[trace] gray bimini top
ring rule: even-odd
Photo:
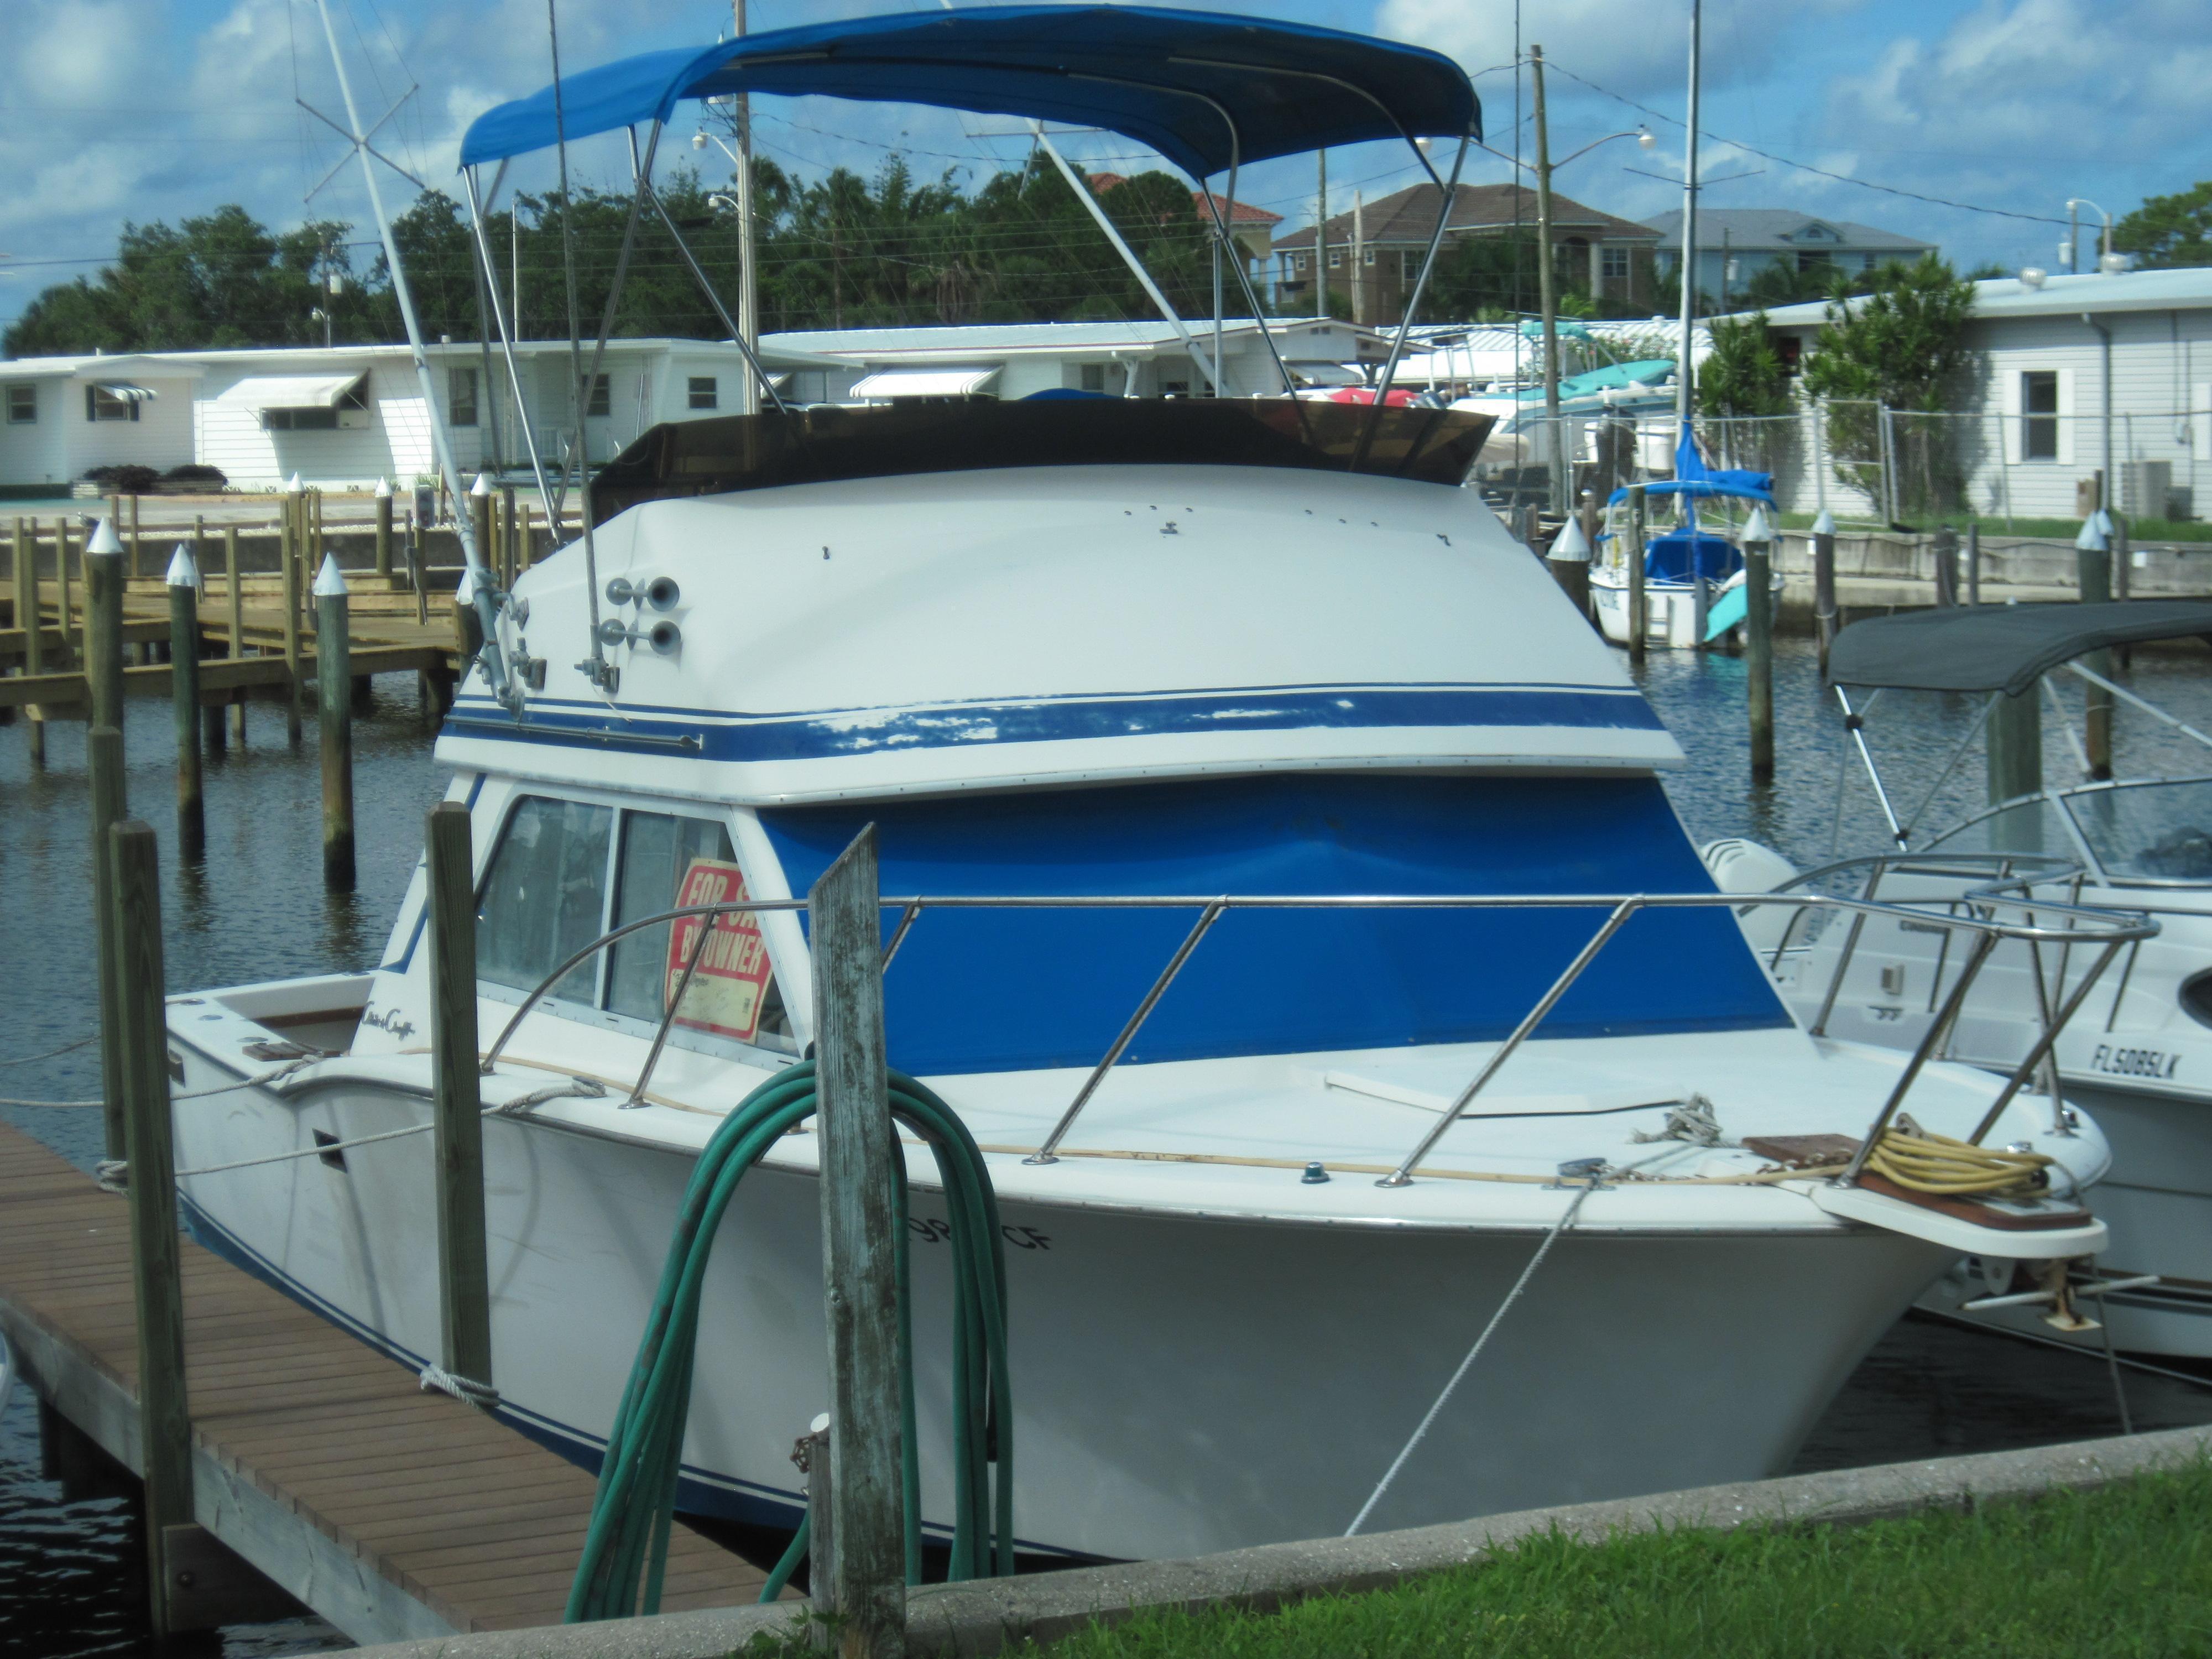
[[[2024,694],[2046,672],[2097,649],[2197,636],[2212,646],[2212,604],[2188,599],[2087,604],[2045,604],[1929,609],[1863,620],[1839,631],[1831,649],[1831,677],[1837,684],[1865,688]]]

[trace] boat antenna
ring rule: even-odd
[[[1696,296],[1696,230],[1698,189],[1698,131],[1700,88],[1702,0],[1691,0],[1689,37],[1684,204],[1681,218],[1681,279],[1679,359],[1677,368],[1678,431],[1688,430],[1693,407],[1692,333]]]
[[[450,496],[458,502],[464,493],[448,427],[439,400],[406,274],[372,161],[376,154],[368,139],[337,43],[327,0],[315,1],[346,113],[345,133],[359,159],[369,200],[381,240],[430,428],[435,457]],[[471,514],[456,512],[455,526],[466,567],[474,577],[474,602],[485,643],[478,656],[495,698],[513,711],[520,712],[520,686],[507,673],[497,631],[497,618],[502,599],[476,540]]]

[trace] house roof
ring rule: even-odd
[[[1536,192],[1523,186],[1505,184],[1461,185],[1457,186],[1447,234],[1479,234],[1521,228],[1533,231],[1537,221]],[[1395,244],[1425,247],[1432,233],[1442,197],[1436,185],[1424,182],[1364,204],[1363,210],[1364,243],[1370,245]],[[1593,235],[1606,241],[1656,242],[1656,234],[1641,223],[1612,216],[1555,192],[1552,199],[1553,238]],[[1349,242],[1355,215],[1344,211],[1328,220],[1328,240],[1334,245]],[[1281,250],[1313,246],[1315,232],[1310,225],[1278,239],[1274,246]]]
[[[2013,276],[1976,281],[1972,318],[1977,320],[2055,316],[2077,317],[2086,313],[2212,309],[2212,267],[2193,267],[2113,274],[2091,273],[2046,276],[2040,287],[2033,287]],[[1826,323],[1826,301],[1815,301],[1769,310],[1769,324],[1783,327],[1819,326]]]
[[[214,368],[284,364],[328,365],[331,372],[384,359],[409,357],[410,347],[403,343],[360,344],[320,348],[308,346],[0,359],[0,374],[20,378],[133,373],[149,377],[197,378]],[[668,337],[614,337],[608,341],[609,351],[736,351],[732,342]],[[478,360],[483,347],[473,340],[428,344],[426,351],[432,358]],[[568,353],[568,342],[563,338],[516,341],[517,356]],[[813,360],[763,342],[763,351],[785,367],[828,367],[829,360]]]
[[[1106,357],[1118,352],[1180,351],[1182,340],[1171,325],[1159,319],[1106,322],[994,324],[793,331],[764,337],[763,344],[852,363],[890,362],[972,362],[1010,356],[1075,353]],[[1287,357],[1299,356],[1297,349],[1310,340],[1331,341],[1333,349],[1346,351],[1360,338],[1379,337],[1378,331],[1338,322],[1313,319],[1273,319],[1268,326]],[[1224,335],[1256,337],[1257,325],[1249,319],[1224,319]],[[1186,325],[1193,334],[1211,337],[1212,322],[1208,319],[1193,319]]]
[[[1850,222],[1818,216],[1791,209],[1699,209],[1698,237],[1701,248],[1719,249],[1724,234],[1730,249],[1745,252],[1784,252],[1814,246],[1864,252],[1931,252],[1936,245]],[[1668,251],[1680,250],[1681,211],[1674,210],[1642,222],[1659,235],[1657,248]],[[1810,228],[1830,234],[1811,238],[1803,234]]]
[[[1216,206],[1233,225],[1270,226],[1280,222],[1283,216],[1243,200],[1235,203],[1232,211],[1226,198],[1216,192],[1212,198]],[[1085,179],[1095,193],[1102,196],[1127,181],[1127,176],[1110,172],[1087,173]],[[1203,207],[1207,193],[1195,191],[1189,192],[1198,218],[1207,218]]]

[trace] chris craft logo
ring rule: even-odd
[[[2167,1080],[2174,1079],[2182,1055],[2148,1048],[2118,1048],[2106,1044],[2098,1044],[2092,1057],[2092,1070],[2106,1074]]]

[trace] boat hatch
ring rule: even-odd
[[[1211,465],[1361,473],[1449,486],[1463,483],[1494,422],[1490,416],[1431,409],[1340,405],[1283,399],[1164,400],[1111,398],[811,408],[781,415],[741,416],[662,424],[647,431],[592,480],[588,495],[594,524],[644,501],[870,477],[1003,468],[1085,465]]]

